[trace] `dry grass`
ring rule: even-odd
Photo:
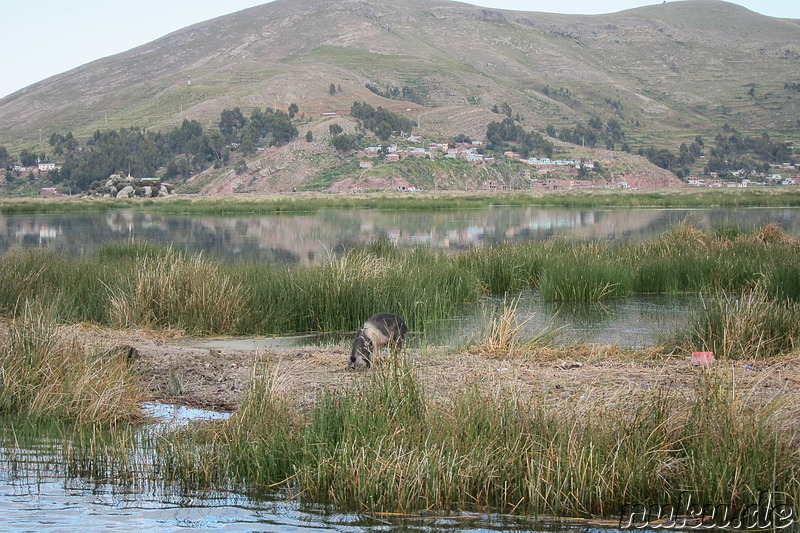
[[[63,418],[86,424],[113,424],[138,418],[140,414],[139,402],[142,394],[135,374],[126,358],[118,354],[104,352],[87,347],[79,336],[55,325],[43,312],[27,306],[20,316],[10,324],[7,335],[0,344],[0,412],[25,414],[38,418]]]
[[[797,340],[800,336],[800,303],[779,300],[769,296],[760,284],[740,295],[721,294],[704,300],[702,308],[698,309],[690,318],[689,326],[683,331],[679,333],[669,342],[680,350],[704,350],[714,352],[718,358],[729,359],[763,359],[792,352],[797,346]]]
[[[525,336],[525,327],[534,315],[522,318],[518,310],[519,297],[508,301],[504,301],[501,310],[493,314],[485,320],[486,324],[483,335],[467,347],[470,352],[494,358],[507,359],[534,357],[536,353],[551,345],[559,329],[546,328],[532,336]]]

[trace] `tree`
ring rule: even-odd
[[[248,166],[245,160],[244,159],[240,159],[235,163],[234,168],[234,170],[237,175],[240,175],[248,171]]]
[[[333,138],[332,143],[335,149],[340,153],[346,153],[351,151],[355,148],[356,136],[349,134],[341,134]]]
[[[387,121],[381,121],[377,126],[374,131],[380,140],[386,142],[391,136],[393,131],[391,124]]]
[[[313,142],[313,135],[312,130],[309,129],[307,132],[305,138],[307,143],[308,142]]]
[[[335,84],[333,83],[331,83],[329,87],[329,94],[332,96],[336,94],[337,90],[337,88]]]
[[[0,168],[3,169],[7,167],[10,161],[10,156],[8,151],[5,146],[0,146]]]
[[[332,136],[337,136],[344,132],[342,126],[336,123],[334,123],[329,125],[329,131]]]
[[[351,108],[351,115],[358,120],[362,128],[370,130],[383,140],[387,140],[394,132],[403,132],[410,133],[413,128],[413,124],[411,120],[405,117],[381,107],[375,108],[368,104],[363,102],[354,102]]]
[[[66,135],[62,135],[55,133],[52,134],[49,140],[49,144],[54,148],[54,153],[60,156],[77,150],[79,143],[73,136],[72,132],[68,132]]]
[[[694,141],[689,147],[690,152],[695,158],[699,157],[703,154],[704,144],[703,140],[701,136],[697,136]]]
[[[219,126],[220,132],[230,140],[234,137],[234,133],[236,133],[244,127],[247,122],[239,107],[237,107],[231,110],[227,109],[222,111]]]
[[[291,103],[288,108],[288,114],[290,119],[293,119],[296,115],[298,113],[299,109],[298,105],[295,103]]]
[[[33,150],[23,149],[20,153],[19,158],[21,165],[26,167],[33,166],[37,161],[38,156]]]

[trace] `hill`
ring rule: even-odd
[[[348,111],[353,101],[364,101],[409,115],[426,137],[485,136],[486,124],[498,118],[490,109],[501,102],[510,103],[526,128],[543,131],[548,124],[560,128],[596,118],[620,120],[632,149],[655,145],[673,149],[701,132],[712,136],[725,123],[743,131],[791,135],[797,132],[800,71],[800,21],[769,18],[718,0],[673,2],[606,15],[585,16],[493,10],[445,0],[399,0],[389,3],[354,0],[276,0],[271,3],[191,26],[125,53],[105,58],[43,81],[0,100],[0,144],[17,149],[44,145],[40,137],[69,131],[84,139],[97,130],[127,127],[162,129],[179,125],[185,117],[213,127],[222,110],[239,106],[244,112],[265,107],[284,109],[293,102],[318,139],[325,137],[321,113]],[[336,155],[318,145],[317,154],[291,174],[298,183],[317,172],[319,165],[335,165]],[[296,142],[294,151],[314,149]]]

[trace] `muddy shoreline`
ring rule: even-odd
[[[408,348],[404,356],[415,360],[427,396],[433,400],[442,399],[472,383],[489,390],[499,387],[513,388],[523,394],[543,398],[549,403],[566,405],[575,400],[595,399],[599,401],[633,397],[660,387],[672,393],[691,395],[705,372],[715,372],[752,398],[766,401],[785,395],[796,395],[800,389],[800,355],[796,354],[765,360],[743,361],[719,361],[710,369],[692,366],[685,356],[667,355],[654,350],[631,352],[607,346],[580,346],[560,349],[545,348],[508,358],[486,353],[455,352],[445,347]],[[306,346],[261,349],[270,340],[185,337],[173,332],[117,331],[84,325],[79,327],[81,335],[103,351],[133,348],[131,362],[140,374],[147,400],[229,412],[235,411],[240,404],[255,370],[265,363],[280,375],[286,390],[300,408],[312,406],[320,390],[343,388],[366,373],[345,369],[349,351],[345,346],[318,347]]]

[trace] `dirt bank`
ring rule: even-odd
[[[346,371],[347,347],[262,349],[251,339],[211,339],[189,338],[167,333],[113,331],[83,326],[80,333],[103,350],[126,345],[134,349],[132,361],[141,374],[149,399],[231,412],[238,407],[258,361],[268,361],[285,377],[286,391],[291,391],[301,406],[312,405],[320,388],[342,388],[365,373]],[[479,353],[454,353],[445,348],[409,349],[405,356],[417,360],[426,392],[433,399],[440,398],[471,383],[490,388],[502,385],[515,388],[524,394],[538,395],[556,403],[595,397],[598,401],[627,396],[662,387],[678,393],[691,394],[705,368],[693,367],[683,356],[670,356],[653,351],[633,353],[620,351],[610,347],[582,347],[558,350],[545,349],[510,359]],[[800,354],[764,361],[718,361],[714,367],[739,390],[748,392],[751,397],[767,399],[788,394],[795,401],[800,390]],[[793,409],[797,409],[800,420],[800,405],[792,400]]]

